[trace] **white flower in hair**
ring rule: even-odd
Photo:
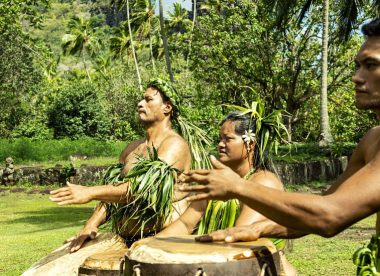
[[[255,135],[251,129],[247,130],[249,131],[246,130],[244,135],[242,135],[242,138],[245,143],[249,144],[249,143],[254,141],[255,139]]]

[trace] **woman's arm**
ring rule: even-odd
[[[197,202],[193,202],[181,216],[175,221],[163,230],[156,235],[159,236],[168,236],[183,235],[192,234],[195,228],[201,219],[204,213],[207,206],[207,201],[199,201]]]
[[[261,183],[263,186],[283,191],[283,185],[276,175],[269,171],[265,170],[259,170],[252,175],[248,180],[249,182],[256,183]],[[235,226],[249,225],[255,222],[268,219],[266,217],[242,202],[240,202],[241,207],[241,211],[239,216],[236,222]]]

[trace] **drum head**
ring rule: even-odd
[[[128,252],[126,256],[126,275],[132,275],[138,271],[141,275],[203,275],[232,275],[242,275],[242,273],[248,273],[248,275],[260,275],[263,269],[276,276],[280,270],[280,257],[275,247],[271,241],[267,239],[260,239],[254,242],[228,243],[201,243],[195,242],[194,236],[179,236],[177,237],[154,237],[142,240],[134,244]]]

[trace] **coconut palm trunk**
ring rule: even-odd
[[[92,80],[89,73],[86,63],[85,56],[83,52],[83,51],[81,52],[82,60],[83,64],[87,75],[90,82],[92,82]]]
[[[192,27],[190,37],[189,44],[189,48],[187,57],[186,62],[186,68],[188,69],[189,62],[189,58],[191,54],[192,44],[193,34],[196,20],[197,10],[197,1],[195,0],[193,0],[193,12]]]
[[[327,91],[328,83],[327,85],[328,75],[328,50],[329,28],[329,0],[324,0],[323,5],[323,25],[322,48],[322,73],[321,84],[320,107],[320,131],[321,139],[319,144],[322,146],[325,146],[332,143],[333,139],[330,128],[328,111],[327,102]]]
[[[141,78],[138,66],[136,54],[134,46],[133,38],[130,21],[129,6],[129,0],[126,0],[127,10],[128,32],[129,30],[130,41],[135,67],[138,80],[139,86],[140,91],[143,91],[142,85]]]
[[[164,52],[166,63],[167,69],[171,82],[174,82],[174,79],[170,61],[169,51],[168,47],[168,43],[165,29],[166,30],[164,22],[163,5],[163,0],[159,0],[159,18],[160,22],[161,36],[163,41],[164,47]]]
[[[152,40],[151,30],[150,29],[149,38],[149,43],[150,49],[151,59],[153,71],[156,72],[156,68],[155,63],[153,51]]]

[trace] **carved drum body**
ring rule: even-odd
[[[280,256],[272,242],[267,239],[261,239],[255,242],[223,243],[199,243],[194,241],[194,236],[180,236],[178,237],[154,237],[142,240],[134,244],[127,254],[125,262],[125,268],[124,275],[139,275],[144,276],[153,275],[157,276],[170,275],[208,275],[206,276],[215,275],[279,275],[281,270]]]

